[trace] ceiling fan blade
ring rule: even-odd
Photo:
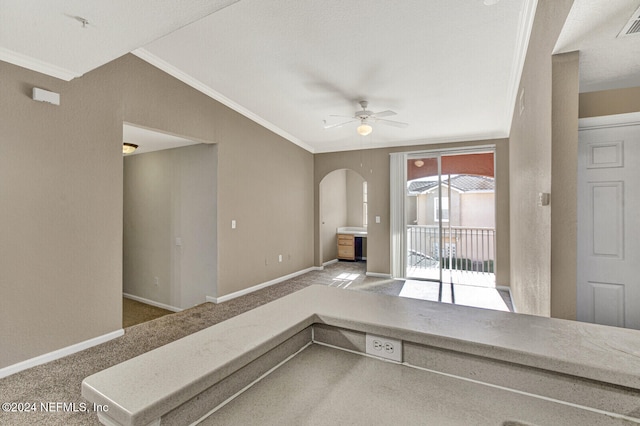
[[[358,121],[353,119],[348,121],[336,124],[328,125],[324,124],[324,129],[328,129],[333,128],[340,127],[347,124]]]
[[[355,119],[355,117],[353,116],[336,115],[329,115],[329,117],[348,118],[346,119]]]
[[[404,128],[408,126],[408,123],[406,123],[395,121],[383,119],[375,119],[376,122],[379,123],[388,125],[401,128]]]
[[[385,117],[390,116],[396,115],[397,113],[393,111],[389,110],[379,112],[375,113],[374,112],[371,116],[375,118]]]

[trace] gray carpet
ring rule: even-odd
[[[145,323],[126,328],[124,336],[52,362],[29,369],[0,380],[0,403],[36,403],[36,412],[13,413],[0,411],[0,425],[99,425],[97,415],[88,408],[84,413],[82,404],[88,404],[81,396],[81,382],[85,377],[207,327],[313,284],[339,286],[358,283],[366,285],[377,283],[383,287],[394,281],[364,276],[364,262],[339,262],[319,271],[314,271],[221,304],[205,303],[181,312],[167,315]],[[54,412],[43,412],[41,403],[59,403],[76,404],[65,408],[75,411],[65,411],[63,407],[49,406],[60,411]],[[335,279],[342,274],[346,274],[352,279]]]

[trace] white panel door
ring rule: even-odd
[[[640,329],[640,129],[640,125],[626,125],[622,126],[581,130],[579,136],[578,177],[578,223],[577,320],[629,328]]]

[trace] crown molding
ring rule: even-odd
[[[439,144],[459,143],[480,142],[484,142],[493,141],[501,139],[508,139],[509,135],[508,132],[500,131],[469,134],[447,137],[436,137],[420,139],[400,140],[391,142],[368,144],[366,146],[358,145],[353,145],[347,146],[334,144],[324,146],[323,148],[315,150],[315,154],[319,154],[337,152],[343,152],[359,150],[374,149],[395,148],[411,146],[419,146]]]
[[[306,150],[311,153],[315,153],[314,148],[275,125],[235,102],[179,69],[142,48],[130,52],[136,56],[168,74],[197,90],[239,113],[284,138]]]
[[[49,63],[15,52],[5,48],[0,48],[0,60],[34,71],[54,77],[65,81],[69,81],[82,75],[73,71],[65,69]]]
[[[617,114],[604,116],[588,117],[579,119],[579,130],[589,130],[601,128],[632,126],[639,125],[640,123],[640,112]]]
[[[538,0],[525,0],[519,25],[518,26],[519,31],[517,35],[516,48],[516,54],[512,66],[512,72],[509,83],[507,100],[505,113],[505,122],[508,126],[506,132],[510,132],[517,101],[518,93],[527,53],[537,8]]]

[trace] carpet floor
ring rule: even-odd
[[[35,404],[35,409],[27,412],[12,412],[0,411],[0,425],[100,425],[97,415],[87,403],[81,395],[81,383],[85,377],[237,315],[313,284],[332,285],[336,275],[346,273],[352,276],[358,275],[359,281],[386,281],[380,278],[364,277],[364,264],[340,262],[329,266],[320,271],[314,271],[220,304],[205,303],[183,311],[163,316],[154,320],[126,328],[123,336],[71,355],[12,375],[0,380],[0,403],[17,403],[24,410],[27,404]],[[68,404],[63,406],[56,403]]]
[[[136,325],[152,320],[156,319],[165,315],[171,314],[174,312],[168,310],[147,304],[138,301],[123,297],[123,328],[127,328]]]
[[[339,262],[327,266],[322,271],[314,271],[220,304],[204,303],[181,312],[168,314],[144,323],[127,327],[123,336],[74,354],[15,374],[0,380],[0,403],[15,403],[19,408],[22,403],[23,412],[10,412],[0,411],[0,425],[100,425],[97,415],[81,394],[81,383],[85,377],[237,315],[314,284],[387,294],[397,296],[402,289],[403,281],[365,276],[365,262]],[[24,412],[26,404],[31,404],[32,411]]]

